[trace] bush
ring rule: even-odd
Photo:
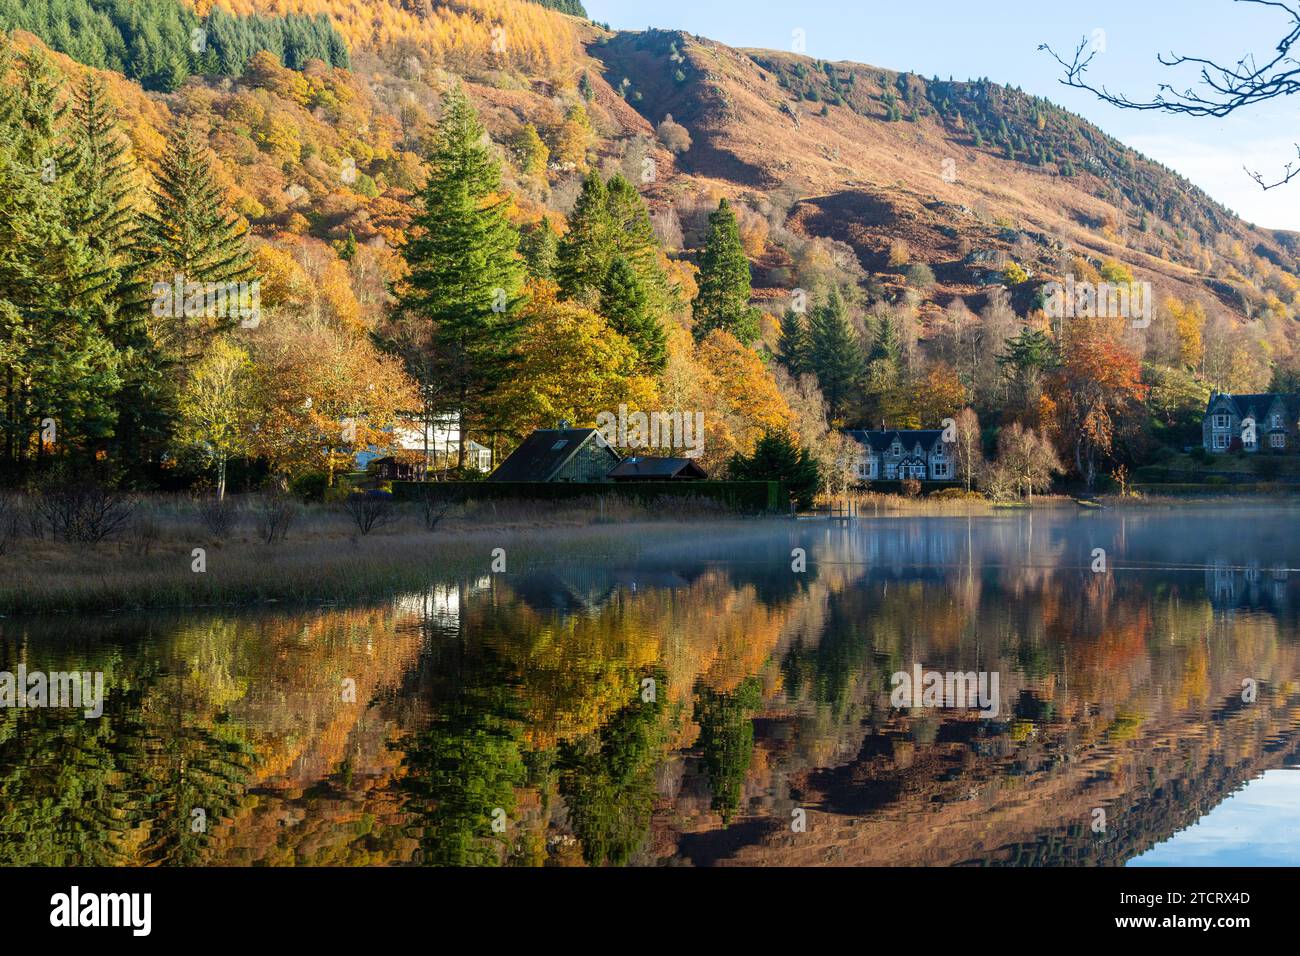
[[[691,148],[692,140],[687,129],[673,119],[669,113],[656,131],[661,144],[675,154],[685,153]]]
[[[768,431],[759,439],[751,456],[734,455],[729,465],[731,473],[737,479],[751,481],[784,481],[791,498],[801,508],[810,508],[821,483],[819,468],[808,449],[799,445],[791,436],[779,431]]]
[[[927,290],[935,284],[935,276],[930,266],[924,263],[914,263],[906,269],[906,278],[909,285],[916,289],[923,291]]]
[[[266,497],[256,511],[258,534],[268,544],[275,544],[284,540],[299,511],[299,505],[293,498],[279,494]]]
[[[902,493],[904,497],[911,498],[915,498],[919,496],[921,492],[921,484],[919,480],[915,479],[903,479],[900,483]]]
[[[1193,448],[1189,455],[1194,461],[1200,464],[1209,464],[1211,457],[1210,453],[1202,446],[1198,446]]]
[[[1261,453],[1252,464],[1253,471],[1260,477],[1266,480],[1270,480],[1277,477],[1281,473],[1282,463],[1277,457]]]
[[[0,556],[4,555],[18,538],[21,530],[21,504],[17,495],[7,494],[0,494]]]
[[[350,495],[345,502],[346,509],[353,519],[362,535],[367,535],[372,531],[391,523],[397,517],[391,494],[373,493],[358,493]]]
[[[112,537],[126,528],[134,510],[134,505],[127,496],[95,482],[73,480],[51,483],[33,495],[32,523],[34,528],[47,533],[54,539],[82,543],[95,544]]]
[[[293,478],[290,483],[290,493],[300,501],[318,503],[324,500],[330,484],[328,474],[322,471],[313,471],[303,473]]]
[[[136,507],[126,528],[125,543],[126,550],[131,554],[138,557],[147,557],[158,543],[162,535],[162,527],[152,506],[145,504]]]
[[[197,511],[200,522],[205,530],[217,539],[225,539],[231,534],[238,522],[238,508],[229,498],[219,499],[214,496],[200,499],[197,503]]]
[[[976,491],[968,491],[963,488],[944,488],[931,493],[927,497],[934,500],[983,500],[985,496],[981,493]]]

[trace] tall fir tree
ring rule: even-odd
[[[864,358],[859,337],[849,319],[844,301],[838,288],[831,290],[826,301],[813,310],[809,327],[809,356],[832,420],[843,420],[850,409],[854,393],[864,377]]]
[[[428,162],[428,179],[421,195],[421,208],[412,219],[413,235],[401,250],[410,272],[400,291],[399,307],[408,319],[430,325],[430,356],[413,364],[412,372],[430,377],[423,390],[427,400],[444,406],[427,412],[455,411],[459,416],[461,441],[457,465],[463,467],[466,440],[493,428],[492,400],[518,364],[517,345],[521,326],[517,315],[525,269],[518,255],[520,235],[509,220],[510,196],[501,194],[500,170],[477,115],[461,86],[449,91]]]
[[[598,172],[592,171],[586,175],[569,221],[569,229],[559,244],[556,273],[563,297],[591,306],[598,304],[600,290],[616,250],[614,223],[609,211],[609,193],[605,182]]]
[[[149,291],[144,256],[140,189],[136,164],[102,79],[88,72],[75,89],[68,124],[72,142],[71,224],[93,256],[95,268],[82,287],[102,303],[104,332],[121,355],[123,371],[122,387],[115,399],[116,425],[110,454],[131,477],[139,477],[150,462],[158,461],[168,442],[170,417],[165,398],[165,360],[149,330]]]
[[[747,346],[758,337],[758,311],[749,305],[752,290],[750,266],[740,238],[737,220],[727,200],[723,199],[709,220],[709,231],[700,265],[697,296],[694,301],[694,336],[698,342],[716,329],[729,332]]]
[[[111,398],[119,386],[120,357],[102,330],[102,313],[95,296],[84,293],[85,277],[95,270],[95,256],[71,225],[75,217],[71,176],[61,175],[58,157],[66,154],[61,127],[61,79],[40,53],[34,51],[21,66],[17,94],[0,98],[0,248],[0,422],[5,466],[20,472],[56,458],[92,460],[113,432],[114,414]],[[7,44],[0,49],[0,67],[11,54]]]
[[[202,133],[187,120],[170,134],[152,196],[155,210],[145,217],[143,233],[146,254],[153,264],[158,288],[177,284],[237,283],[255,280],[255,272],[249,249],[247,223],[229,209],[215,174],[211,152]],[[181,303],[171,299],[171,308],[156,309],[158,339],[182,370],[200,357],[214,337],[233,328],[239,316],[232,308],[223,316],[193,315]]]
[[[629,262],[621,256],[615,259],[606,276],[601,295],[600,311],[607,319],[613,329],[623,335],[630,341],[640,357],[641,369],[650,374],[661,372],[667,363],[667,338],[662,324],[649,307],[649,297],[645,285]]]
[[[549,216],[544,216],[541,220],[527,228],[521,234],[520,250],[530,274],[536,278],[551,281],[555,281],[558,258],[559,238],[551,224]]]
[[[780,336],[778,343],[777,359],[791,375],[798,377],[811,371],[809,334],[807,324],[803,315],[788,309],[781,319]]]

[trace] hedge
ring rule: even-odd
[[[392,483],[393,498],[403,501],[418,501],[428,497],[460,501],[509,500],[556,501],[598,497],[651,501],[666,498],[703,499],[718,502],[731,509],[746,513],[788,512],[789,497],[783,481],[703,481],[627,482],[412,482],[396,481]]]

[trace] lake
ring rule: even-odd
[[[487,553],[481,573],[365,605],[0,619],[0,672],[103,674],[102,716],[55,705],[0,708],[0,862],[9,865],[1075,865],[1300,864],[1300,509],[1263,505],[1091,511],[1057,509],[968,517],[874,517],[848,525],[787,521],[691,528],[673,543],[645,542],[627,561],[492,574]]]

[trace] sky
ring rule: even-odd
[[[583,0],[591,17],[616,29],[680,29],[734,46],[790,50],[796,29],[802,31],[809,57],[852,61],[948,79],[987,78],[1046,97],[1097,124],[1105,132],[1180,173],[1247,220],[1261,226],[1300,230],[1300,180],[1266,192],[1250,179],[1243,166],[1279,179],[1286,163],[1297,160],[1300,124],[1294,105],[1282,98],[1221,120],[1118,109],[1058,83],[1063,69],[1037,46],[1046,42],[1067,58],[1081,39],[1097,37],[1099,50],[1088,79],[1135,100],[1148,99],[1162,82],[1181,90],[1195,83],[1195,71],[1163,67],[1156,56],[1177,53],[1232,64],[1249,52],[1266,59],[1292,23],[1288,15],[1275,7],[1223,0],[1094,0],[1086,6],[1046,0],[889,0],[628,0]]]
[[[1269,771],[1249,783],[1191,826],[1127,862],[1132,867],[1165,866],[1300,866],[1300,767]]]

